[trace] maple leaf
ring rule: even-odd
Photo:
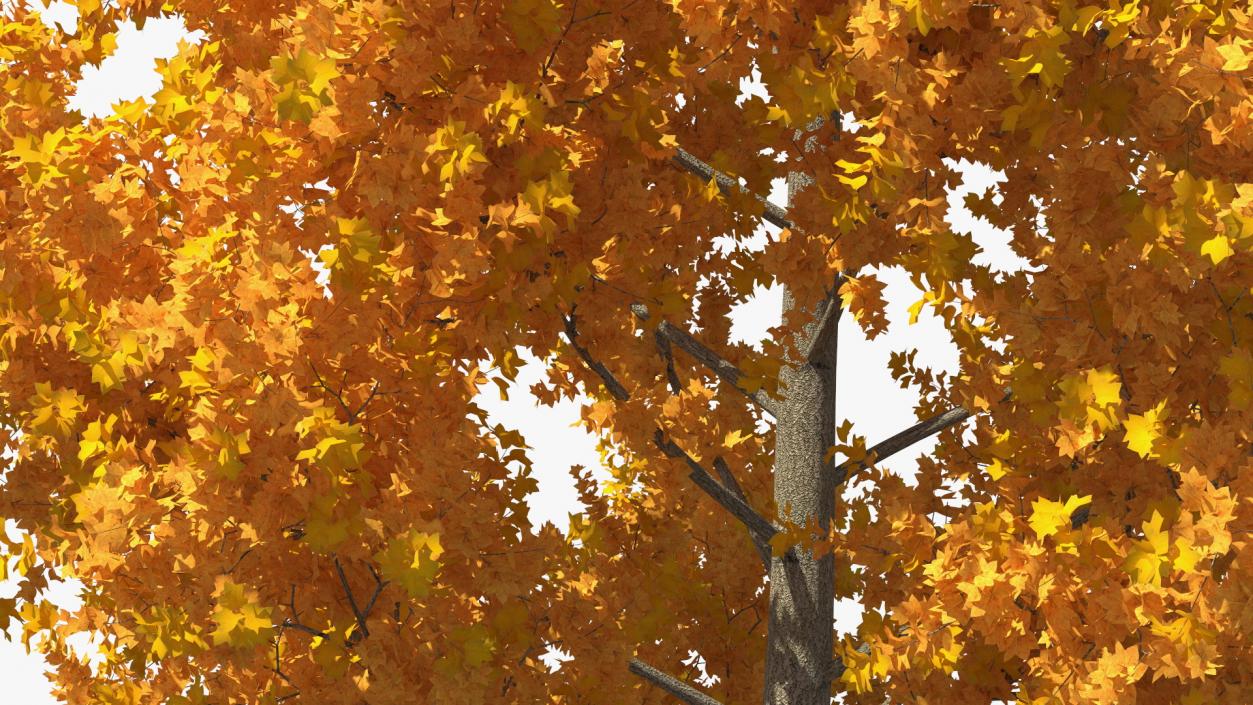
[[[25,178],[31,186],[36,187],[66,175],[58,166],[61,153],[60,148],[67,136],[63,128],[39,136],[29,135],[15,138],[14,146],[3,154],[15,160],[23,169]]]
[[[1023,48],[1023,55],[1015,59],[1004,59],[1003,63],[1015,84],[1020,84],[1027,76],[1039,75],[1044,85],[1048,87],[1056,87],[1061,85],[1071,69],[1071,63],[1060,50],[1069,40],[1069,36],[1062,27],[1055,25],[1044,30],[1033,28],[1027,32],[1028,40]]]
[[[1221,45],[1215,48],[1217,52],[1223,59],[1222,71],[1241,72],[1246,70],[1250,66],[1250,62],[1253,58],[1253,51],[1250,51],[1250,42],[1238,40],[1234,43]]]
[[[1122,404],[1121,383],[1117,375],[1107,367],[1067,376],[1057,385],[1062,393],[1057,405],[1062,421],[1058,445],[1064,454],[1073,456],[1075,452],[1089,445],[1105,432],[1119,426]]]
[[[1143,414],[1129,414],[1123,425],[1124,429],[1124,440],[1129,449],[1146,458],[1157,457],[1153,450],[1154,442],[1161,436],[1162,422],[1166,415],[1165,399],[1157,405]]]
[[[510,35],[520,48],[528,52],[535,50],[557,32],[558,23],[561,17],[562,6],[552,0],[509,0],[505,5],[503,16],[506,23],[511,31]]]
[[[855,320],[860,324],[868,339],[872,340],[887,330],[888,322],[885,311],[886,306],[883,298],[884,284],[872,275],[866,275],[858,278],[845,277],[839,292],[844,308],[853,313]]]
[[[1162,527],[1164,519],[1160,512],[1154,510],[1151,517],[1141,525],[1145,538],[1136,542],[1132,550],[1128,551],[1123,567],[1132,577],[1138,583],[1160,586],[1162,582],[1163,572],[1169,566],[1168,554],[1170,546],[1169,535]]]
[[[158,61],[154,95],[89,110],[94,66],[131,41],[118,22],[160,17],[162,4],[79,1],[73,31],[13,2],[0,17],[0,223],[0,439],[6,459],[0,501],[20,538],[0,532],[0,572],[15,584],[0,613],[49,658],[56,691],[83,702],[195,704],[305,699],[320,702],[601,702],[609,692],[651,698],[624,663],[633,653],[662,671],[705,647],[711,696],[763,688],[779,703],[828,690],[828,671],[762,668],[762,662],[830,662],[829,605],[778,599],[770,590],[835,594],[862,603],[863,625],[837,648],[851,700],[1202,703],[1252,701],[1253,667],[1242,650],[1250,567],[1239,555],[1253,513],[1243,484],[1252,393],[1253,186],[1246,182],[1251,20],[1239,2],[1016,2],[723,3],[700,0],[614,6],[594,0],[507,0],[501,3],[178,3],[181,22],[214,34]],[[881,332],[892,293],[875,279],[898,271],[923,293],[907,315],[945,330],[946,372],[894,353],[887,371],[919,395],[920,425],[884,431],[879,456],[939,433],[906,478],[883,470],[843,416],[883,400],[831,393],[851,370],[846,339],[835,366],[791,348],[837,275],[841,303],[870,336]],[[530,520],[542,475],[523,439],[480,407],[489,379],[520,403],[511,379],[601,436],[600,463],[571,473],[578,509],[535,527]],[[755,354],[746,354],[728,316],[763,286],[778,286],[788,310]],[[56,575],[82,581],[81,603],[61,610],[40,598]],[[850,486],[833,488],[822,457],[866,463]],[[661,351],[655,337],[662,320],[701,342]],[[763,530],[777,521],[768,569],[741,523]],[[86,669],[70,647],[81,632],[102,650]],[[958,230],[952,217],[961,190],[980,230]],[[567,653],[558,688],[541,658]],[[688,458],[657,452],[659,426]],[[938,427],[957,410],[969,432],[938,433]],[[578,309],[577,342],[562,319]]]
[[[1028,523],[1041,541],[1046,537],[1057,534],[1063,527],[1068,527],[1072,522],[1072,515],[1082,507],[1091,503],[1091,495],[1071,496],[1064,503],[1045,499],[1038,499],[1032,502],[1032,512]]]
[[[228,645],[238,648],[250,648],[267,643],[271,637],[273,626],[269,608],[258,603],[256,592],[221,575],[216,582],[212,619],[216,627],[209,637],[215,645]]]
[[[332,81],[340,75],[333,59],[321,57],[303,48],[296,55],[287,57],[278,56],[271,60],[271,79],[280,90],[275,102],[279,119],[309,123],[321,108],[332,103],[329,88]]]
[[[1248,409],[1253,403],[1253,352],[1246,348],[1234,350],[1219,361],[1219,373],[1228,380],[1228,396],[1231,406],[1238,409]]]
[[[29,400],[32,411],[30,426],[34,431],[63,437],[68,435],[74,427],[76,418],[85,410],[83,397],[70,389],[60,388],[54,390],[48,382],[35,384],[36,395]]]
[[[375,556],[383,575],[400,586],[412,597],[419,598],[428,596],[441,565],[440,558],[444,553],[438,532],[427,533],[415,529],[392,540],[386,549]]]

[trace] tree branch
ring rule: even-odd
[[[747,498],[742,488],[721,456],[717,456],[714,460],[713,464],[721,482],[725,486],[739,499],[747,504]]]
[[[711,178],[715,180],[720,191],[725,194],[730,194],[735,191],[745,192],[748,190],[731,177],[714,169],[709,165],[682,148],[678,148],[676,153],[672,160],[676,165],[708,182]],[[792,228],[793,224],[789,219],[785,209],[772,203],[767,199],[757,194],[753,194],[753,198],[762,204],[764,208],[762,219],[781,228],[786,229]]]
[[[826,299],[823,303],[823,309],[818,321],[813,335],[803,353],[802,359],[807,363],[812,364],[821,360],[825,357],[832,356],[834,352],[832,348],[836,340],[839,319],[842,312],[839,295],[839,288],[842,282],[842,277],[837,275],[835,282],[835,289]]]
[[[734,492],[725,487],[715,479],[698,463],[693,458],[671,441],[666,438],[664,432],[658,429],[653,441],[667,457],[683,459],[691,471],[688,477],[725,509],[745,525],[755,540],[767,544],[780,530],[758,513]]]
[[[339,559],[335,556],[334,563],[341,584],[355,618],[359,631],[360,636],[356,641],[370,636],[367,624],[367,619],[375,604],[377,599],[383,588],[387,584],[371,566],[370,571],[376,585],[373,593],[364,609],[360,608],[357,603]]]
[[[634,674],[648,681],[653,685],[667,692],[688,705],[721,705],[720,702],[688,684],[641,661],[633,658],[629,662],[629,670]]]
[[[354,616],[360,632],[364,637],[368,637],[369,633],[366,621],[366,616],[358,606],[350,587],[346,576],[338,557],[334,557],[334,563],[342,587],[345,593]]]
[[[665,434],[658,428],[654,442],[669,458],[683,458],[691,470],[689,478],[746,526],[756,549],[764,565],[768,566],[770,559],[769,540],[780,530],[755,511],[748,503],[746,497],[725,463],[720,457],[715,459],[715,469],[722,479],[721,483],[675,444],[665,438]],[[577,342],[578,333],[573,313],[563,318],[567,335],[572,345],[586,364],[600,376],[606,387],[617,400],[626,401],[630,394],[604,365],[595,359],[588,350]],[[669,346],[671,339],[662,333],[664,329],[659,325],[656,334],[657,345],[667,363],[667,373],[672,389],[677,393],[681,391]],[[739,371],[732,365],[722,360],[688,335],[690,341],[732,370],[738,379]],[[635,312],[647,320],[647,309]]]
[[[733,364],[720,356],[687,332],[663,320],[657,324],[656,331],[657,336],[682,349],[711,371],[722,380],[733,387],[756,405],[773,416],[777,415],[775,401],[762,390],[750,391],[739,383],[744,374]],[[632,304],[631,311],[643,320],[649,320],[651,315],[647,308],[641,304]]]
[[[629,392],[603,364],[594,358],[586,348],[577,342],[578,334],[573,308],[571,314],[563,317],[567,337],[571,345],[583,360],[602,380],[606,388],[614,398],[620,401],[627,401],[630,397]]]
[[[353,413],[344,400],[342,396],[342,388],[338,392],[330,388],[318,371],[312,360],[307,359],[309,366],[318,384],[324,391],[333,396],[336,401],[348,418],[349,423],[353,423]]]
[[[317,636],[324,639],[329,638],[325,632],[308,626],[299,621],[299,613],[294,605],[296,585],[291,583],[290,596],[287,605],[292,616],[284,619],[280,626],[280,630],[288,628],[293,628],[313,636]]]
[[[673,393],[679,395],[682,391],[682,385],[677,375],[672,351],[669,340],[658,329],[654,331],[654,336],[657,347],[666,364],[666,372],[667,380]]]
[[[291,628],[315,636],[328,639],[328,635],[324,631],[318,630],[288,618],[279,626],[282,628]]]
[[[853,471],[863,469],[874,463],[882,461],[919,441],[936,434],[972,416],[972,412],[962,407],[957,407],[920,422],[901,432],[894,435],[870,448],[867,452],[867,457],[872,459],[869,463],[865,460],[853,462],[846,461],[835,468],[835,477],[837,486],[843,483]]]
[[[716,456],[713,463],[722,485],[728,489],[733,495],[746,505],[750,506],[746,495],[726,463],[721,456]],[[770,564],[771,551],[768,543],[763,542],[750,531],[750,537],[753,541],[764,566],[768,569]]]

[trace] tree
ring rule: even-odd
[[[473,2],[79,2],[76,31],[50,28],[17,3],[3,10],[0,203],[0,396],[10,465],[0,490],[3,512],[26,533],[6,548],[21,588],[0,606],[48,656],[67,703],[687,702],[812,705],[840,693],[845,703],[1241,703],[1252,695],[1250,402],[1253,398],[1253,133],[1248,131],[1253,30],[1245,7],[1225,0],[965,3],[924,0],[770,3],[477,0]],[[920,391],[919,425],[872,446],[834,416],[835,321],[846,311],[873,337],[885,326],[878,266],[904,267],[959,346],[961,373],[937,374],[899,355],[892,374]],[[545,360],[547,379],[531,390],[542,402],[588,394],[583,421],[599,435],[613,482],[601,487],[576,468],[583,504],[566,533],[528,521],[525,499],[536,487],[524,437],[486,419],[474,396],[516,377],[522,348]],[[162,91],[89,121],[65,107],[81,70],[112,52],[117,22],[176,11],[209,38],[161,64]],[[962,159],[1002,170],[1005,183],[966,202],[972,212],[1007,231],[1029,271],[993,272],[943,219]],[[727,342],[729,306],[774,280],[786,287],[786,319],[760,352]],[[912,486],[875,464],[903,446],[939,433]],[[833,643],[831,602],[855,596],[868,608],[857,638]],[[53,576],[84,582],[82,608],[65,612],[42,598]],[[700,652],[714,685],[674,673],[689,649]],[[784,228],[760,253],[744,245],[762,219]],[[778,177],[790,179],[787,211],[760,198]],[[770,96],[738,100],[740,80],[756,71]],[[553,673],[538,658],[551,647],[574,659]],[[96,639],[94,660],[69,648],[79,631]]]

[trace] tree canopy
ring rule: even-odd
[[[410,0],[78,0],[76,28],[50,27],[18,2],[0,11],[0,429],[10,461],[0,488],[0,514],[25,532],[3,548],[20,590],[0,607],[48,657],[65,702],[109,704],[607,702],[753,702],[822,703],[770,688],[766,630],[779,617],[769,590],[792,562],[833,597],[855,597],[868,608],[857,636],[833,643],[821,684],[848,703],[1189,704],[1253,701],[1253,472],[1253,184],[1253,28],[1246,3],[1224,0],[789,1]],[[886,326],[878,266],[902,266],[955,338],[961,371],[943,375],[896,356],[892,376],[920,392],[919,427],[884,445],[834,421],[816,482],[827,493],[822,516],[781,505],[772,465],[786,438],[761,429],[800,407],[798,373],[834,363],[829,320],[845,310],[872,337]],[[530,390],[542,404],[586,395],[584,426],[599,435],[609,484],[574,469],[584,510],[563,530],[529,521],[525,498],[537,489],[525,438],[488,418],[473,399],[515,379],[523,349],[545,361],[545,378]],[[176,13],[207,38],[159,65],[161,91],[89,120],[66,106],[76,80],[115,49],[118,22]],[[1025,271],[995,272],[944,218],[963,160],[1004,172],[1004,183],[965,202],[974,214],[1009,232]],[[761,350],[727,342],[730,307],[771,281],[786,286],[790,312]],[[874,464],[907,441],[940,432],[913,485]],[[82,608],[59,610],[43,593],[56,575],[84,582]],[[692,686],[678,663],[694,649],[717,683]],[[781,176],[793,185],[786,211],[761,199]],[[746,244],[763,219],[784,228],[760,250]],[[88,632],[100,653],[73,653],[68,636]],[[769,95],[741,98],[740,81],[757,74]],[[552,647],[573,658],[553,673],[539,658]]]

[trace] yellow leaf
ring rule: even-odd
[[[49,383],[36,383],[36,394],[30,401],[33,413],[30,424],[31,428],[37,432],[62,436],[68,435],[74,426],[74,421],[81,412],[85,410],[83,397],[70,389],[60,388],[54,391]]]
[[[1169,538],[1168,533],[1161,528],[1165,518],[1155,509],[1150,519],[1142,524],[1145,539],[1136,542],[1135,546],[1129,551],[1124,562],[1124,568],[1136,582],[1144,584],[1161,585],[1163,568],[1168,564]]]
[[[1095,405],[1102,406],[1120,403],[1121,384],[1117,375],[1107,367],[1089,371],[1087,377],[1088,384],[1092,391]]]
[[[1124,440],[1128,448],[1145,458],[1157,457],[1153,450],[1153,443],[1161,436],[1161,421],[1165,416],[1165,399],[1156,406],[1142,414],[1130,414],[1124,423]]]
[[[748,439],[754,436],[751,434],[747,434],[740,430],[736,429],[726,434],[724,441],[724,446],[728,448],[732,448]]]
[[[865,185],[868,181],[867,175],[863,174],[852,177],[848,177],[837,173],[837,179],[850,187],[854,191],[858,190]]]
[[[1228,257],[1234,254],[1234,250],[1231,245],[1231,239],[1224,235],[1219,234],[1203,243],[1200,249],[1201,254],[1209,257],[1216,266]]]
[[[1009,467],[1003,463],[1001,459],[997,458],[993,458],[993,460],[985,467],[985,471],[993,481],[997,481],[1009,473]]]
[[[1253,56],[1242,47],[1237,44],[1226,44],[1217,47],[1217,51],[1224,60],[1221,70],[1225,71],[1238,72],[1246,70],[1250,65],[1250,61]]]
[[[920,315],[923,306],[927,303],[927,299],[923,298],[910,305],[908,308],[909,316],[909,324],[911,325],[916,324]]]
[[[119,352],[104,358],[92,364],[91,369],[92,381],[99,384],[102,393],[106,392],[119,387],[124,379],[124,355]]]
[[[1078,31],[1080,35],[1084,35],[1093,27],[1099,16],[1103,11],[1099,6],[1085,6],[1077,10],[1070,26],[1071,30]]]
[[[721,193],[716,179],[711,177],[702,190],[702,196],[706,202],[713,202],[717,200]]]
[[[1174,546],[1176,555],[1172,562],[1174,568],[1182,572],[1191,572],[1199,561],[1203,556],[1203,552],[1195,548],[1191,540],[1181,537],[1175,540]]]
[[[348,652],[343,638],[333,638],[328,633],[328,638],[314,637],[311,643],[311,648],[314,662],[318,665],[326,676],[333,678],[341,677],[347,670],[351,663],[351,658]]]
[[[406,534],[392,540],[386,549],[375,556],[383,575],[400,586],[414,598],[423,597],[429,594],[433,582],[441,566],[440,558],[443,552],[438,531],[430,533],[413,530]]]
[[[1238,409],[1248,409],[1253,403],[1253,352],[1247,347],[1239,347],[1230,354],[1222,358],[1219,362],[1219,373],[1227,379],[1227,386],[1229,405]]]
[[[281,119],[287,119],[310,123],[315,113],[332,102],[328,92],[331,81],[340,75],[334,59],[320,57],[302,48],[298,54],[292,57],[275,57],[271,62],[271,79],[280,90],[275,102],[278,115]]]
[[[1028,522],[1039,539],[1058,533],[1062,528],[1070,525],[1072,516],[1075,511],[1091,502],[1091,495],[1080,496],[1072,496],[1063,503],[1050,500],[1040,499],[1035,500],[1032,506],[1033,510]]]
[[[218,577],[215,595],[215,607],[211,617],[216,626],[211,635],[214,645],[228,644],[238,648],[255,647],[268,641],[274,626],[270,617],[271,608],[259,604],[256,593],[226,577]]]
[[[1096,434],[1092,432],[1093,428],[1100,432],[1107,431],[1119,425],[1121,406],[1121,383],[1117,375],[1107,366],[1076,375],[1069,375],[1057,384],[1062,394],[1057,404],[1061,419],[1074,425],[1069,434],[1079,439],[1077,447],[1082,447],[1095,440]]]

